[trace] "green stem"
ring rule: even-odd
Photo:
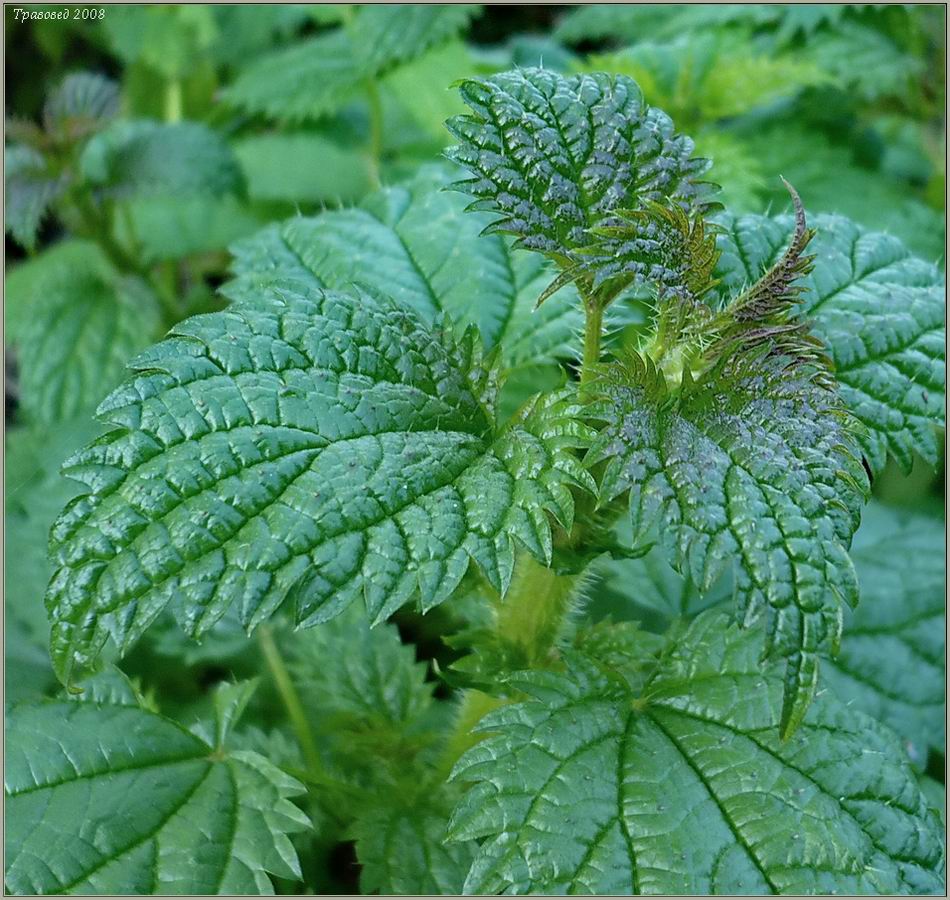
[[[323,784],[334,781],[326,774],[301,701],[275,641],[271,627],[265,624],[260,626],[258,630],[260,646],[271,674],[286,710],[301,747],[311,781]]]
[[[595,300],[589,299],[585,302],[586,312],[586,322],[582,364],[580,374],[581,385],[589,382],[594,366],[600,361],[600,351],[603,321],[603,307]]]
[[[181,121],[182,117],[182,86],[179,79],[173,78],[166,82],[164,98],[164,117],[166,122],[173,123]]]
[[[88,194],[79,193],[74,196],[74,201],[82,219],[84,225],[90,236],[97,241],[117,268],[146,277],[148,272],[113,238],[109,223],[103,216],[98,213]]]
[[[366,83],[366,91],[369,105],[370,121],[370,174],[373,185],[377,188],[381,186],[380,172],[383,144],[383,118],[382,107],[378,89],[374,81],[370,78]]]

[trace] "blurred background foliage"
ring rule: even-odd
[[[451,83],[462,77],[535,64],[567,73],[601,70],[631,75],[713,163],[710,178],[722,186],[724,204],[733,212],[783,212],[789,205],[780,174],[797,187],[809,212],[841,212],[867,227],[897,234],[918,256],[945,265],[945,8],[938,5],[716,5],[465,6],[227,5],[108,6],[71,20],[17,22],[9,5],[6,15],[6,598],[8,701],[53,690],[42,599],[50,572],[45,550],[49,525],[75,490],[58,472],[64,457],[97,434],[91,414],[106,392],[124,376],[126,361],[186,316],[221,307],[216,288],[228,277],[229,245],[277,219],[349,206],[437,158],[450,139],[442,121],[463,110]],[[260,663],[235,622],[197,648],[159,627],[126,661],[127,672],[143,675],[171,714],[193,709],[216,679],[259,671]],[[909,475],[891,468],[874,481],[875,495],[886,502],[942,517],[943,472],[918,462]],[[422,656],[445,661],[438,617],[403,613],[396,620]],[[353,875],[344,853],[332,888],[345,889]],[[609,572],[598,600],[612,612]]]

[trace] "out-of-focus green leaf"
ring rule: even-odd
[[[13,271],[7,282],[7,300],[11,317],[16,324],[14,340],[17,348],[20,380],[20,402],[24,417],[36,423],[55,423],[90,411],[122,378],[128,358],[156,338],[160,325],[159,304],[151,288],[143,280],[116,272],[95,243],[75,241],[53,249]]]
[[[323,201],[333,205],[358,200],[371,187],[369,160],[359,148],[341,146],[321,134],[307,132],[267,134],[245,138],[235,143],[234,151],[244,171],[251,200],[275,200],[296,203],[315,203]]]
[[[162,123],[145,120],[122,120],[93,138],[84,149],[80,164],[84,176],[94,184],[120,195],[192,195],[198,193],[217,195],[240,192],[243,187],[243,177],[239,166],[228,144],[217,132],[197,122]]]
[[[51,172],[48,163],[38,151],[23,145],[14,145],[5,147],[5,228],[20,244],[28,249],[34,249],[38,230],[51,205],[64,193],[68,185],[66,179]]]

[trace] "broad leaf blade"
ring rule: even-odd
[[[257,626],[291,595],[298,624],[327,620],[361,596],[372,619],[381,620],[417,595],[424,609],[443,601],[459,583],[472,557],[499,590],[510,580],[516,538],[541,559],[550,560],[553,539],[548,510],[566,528],[574,517],[570,484],[594,487],[570,449],[589,442],[576,401],[564,393],[536,402],[500,434],[494,423],[494,374],[483,366],[474,334],[457,340],[443,325],[431,330],[392,301],[310,290],[273,289],[222,312],[187,320],[176,327],[169,338],[132,362],[139,375],[104,400],[98,414],[115,429],[68,462],[65,472],[85,484],[90,492],[66,509],[52,531],[57,568],[48,591],[54,665],[63,681],[93,660],[108,635],[125,651],[169,604],[185,631],[199,637],[234,604],[246,628]]]
[[[473,893],[517,892],[618,894],[855,893],[941,893],[943,850],[940,832],[891,732],[827,695],[815,702],[795,741],[783,741],[779,735],[782,682],[761,667],[757,637],[732,626],[722,614],[704,613],[669,653],[640,697],[582,657],[572,658],[563,673],[535,672],[515,676],[511,683],[530,699],[489,714],[478,728],[490,735],[465,755],[455,769],[456,779],[475,783],[454,813],[451,833],[458,838],[485,838],[464,889]]]
[[[223,93],[224,99],[231,105],[252,114],[261,114],[285,122],[297,122],[317,120],[338,110],[357,95],[362,85],[362,71],[354,54],[350,38],[343,29],[337,29],[268,54],[249,64]]]
[[[443,190],[452,180],[444,167],[426,166],[412,179],[369,195],[358,208],[324,213],[315,217],[296,217],[235,246],[235,271],[239,280],[224,291],[237,301],[264,280],[292,279],[345,291],[358,284],[390,296],[430,321],[443,312],[462,325],[476,324],[488,348],[499,346],[506,369],[548,362],[572,353],[573,336],[582,323],[574,289],[566,287],[535,312],[535,300],[550,280],[551,270],[533,254],[513,250],[500,235],[479,235],[491,219],[485,214],[465,213],[462,197]]]
[[[851,552],[861,587],[861,600],[854,612],[846,616],[845,633],[840,653],[824,669],[827,682],[838,696],[891,727],[905,740],[909,756],[918,766],[925,767],[929,748],[945,752],[945,609],[946,593],[944,523],[923,516],[909,515],[872,503],[864,515]]]
[[[130,692],[88,690],[82,701],[53,701],[18,707],[9,718],[7,734],[6,800],[9,817],[6,834],[7,884],[14,893],[270,893],[273,889],[266,872],[292,879],[301,877],[296,856],[287,834],[308,828],[308,818],[289,800],[304,788],[255,752],[214,753],[214,748],[173,722],[139,707]]]
[[[813,222],[818,232],[809,249],[816,255],[815,269],[800,282],[808,289],[803,296],[802,314],[813,321],[814,330],[829,348],[843,400],[868,431],[861,441],[872,470],[879,473],[889,454],[908,469],[915,451],[933,464],[938,450],[933,429],[944,426],[945,368],[944,281],[936,267],[913,257],[895,237],[866,231],[839,216],[817,216]],[[726,291],[733,291],[756,278],[786,244],[793,227],[792,217],[747,216],[723,220],[726,232],[720,239],[722,254],[717,272]]]
[[[451,803],[444,803],[446,791],[434,791],[435,796],[415,798],[411,804],[401,805],[386,804],[360,818],[354,829],[357,855],[361,863],[360,887],[363,892],[396,895],[448,895],[461,893],[476,850],[473,842],[445,844],[444,839]]]

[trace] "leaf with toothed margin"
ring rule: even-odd
[[[215,696],[215,722],[205,729],[210,740],[142,707],[129,683],[119,673],[102,674],[88,683],[79,699],[47,701],[16,707],[9,715],[6,736],[6,886],[18,894],[271,894],[274,888],[267,873],[297,880],[302,874],[289,835],[310,828],[309,818],[289,799],[304,792],[304,787],[257,753],[228,748],[227,733],[247,699],[248,685],[224,685]]]
[[[880,472],[890,454],[907,470],[916,452],[933,465],[938,456],[935,430],[945,427],[945,281],[938,268],[913,256],[896,237],[868,231],[840,216],[820,215],[812,218],[816,234],[808,250],[816,256],[813,271],[802,279],[801,314],[812,320],[814,332],[826,345],[834,363],[834,372],[844,403],[866,428],[859,440],[873,472]],[[795,227],[791,215],[774,218],[751,215],[721,218],[720,259],[717,271],[724,297],[752,281],[780,255]]]
[[[103,401],[98,415],[114,429],[67,462],[64,471],[89,489],[69,505],[52,529],[55,570],[47,594],[54,668],[64,683],[92,663],[108,636],[125,652],[167,605],[189,635],[201,636],[234,604],[245,627],[254,628],[290,597],[298,625],[325,621],[362,596],[371,620],[380,621],[416,596],[425,610],[449,597],[473,558],[498,590],[507,589],[517,539],[542,561],[552,557],[550,514],[567,529],[575,514],[569,484],[594,490],[593,480],[571,450],[588,444],[591,432],[577,420],[581,409],[569,389],[532,402],[503,429],[495,421],[496,372],[484,362],[474,329],[459,338],[443,324],[431,328],[389,299],[276,287],[221,312],[186,320],[167,339],[132,361],[138,374]]]
[[[308,217],[298,216],[269,228],[233,246],[235,279],[222,289],[234,302],[259,290],[259,284],[289,279],[337,290],[348,290],[355,284],[388,295],[429,321],[444,313],[460,325],[476,324],[487,348],[501,347],[501,364],[507,372],[574,355],[574,335],[583,326],[575,290],[568,286],[539,310],[533,310],[538,295],[553,275],[550,264],[536,254],[513,249],[502,235],[479,235],[490,220],[489,215],[466,213],[464,197],[444,189],[454,178],[448,166],[425,165],[409,180],[376,191],[355,207]]]
[[[788,659],[782,731],[789,735],[802,718],[816,689],[819,655],[835,651],[841,633],[841,600],[855,604],[859,589],[846,548],[858,524],[867,476],[852,449],[849,421],[834,393],[814,383],[808,374],[760,356],[755,365],[713,370],[698,380],[673,391],[649,359],[634,355],[601,370],[596,389],[602,398],[588,412],[607,423],[587,456],[586,463],[607,462],[600,485],[601,503],[628,492],[634,545],[658,538],[675,566],[705,592],[731,562],[734,571],[740,620],[750,622],[764,607],[767,618],[767,651]]]
[[[671,199],[689,210],[706,211],[710,186],[696,180],[708,167],[707,161],[692,158],[693,141],[674,132],[672,122],[666,114],[645,104],[638,84],[626,77],[598,74],[564,77],[544,69],[523,69],[482,80],[469,79],[460,83],[461,96],[473,113],[451,119],[446,125],[461,143],[447,150],[447,156],[469,170],[474,177],[457,183],[456,188],[477,198],[471,207],[497,214],[490,230],[515,234],[519,246],[538,251],[564,262],[574,250],[590,242],[589,228],[610,223],[614,210],[639,207],[643,200]]]
[[[483,839],[463,890],[467,893],[610,894],[942,894],[944,850],[941,831],[892,732],[826,693],[813,704],[793,741],[780,737],[781,679],[760,664],[758,635],[733,626],[722,613],[706,612],[669,646],[642,691],[629,686],[618,671],[580,655],[567,655],[565,670],[523,672],[510,677],[509,684],[528,698],[490,713],[476,729],[486,735],[455,767],[453,779],[472,785],[454,812],[449,830],[451,840]]]

